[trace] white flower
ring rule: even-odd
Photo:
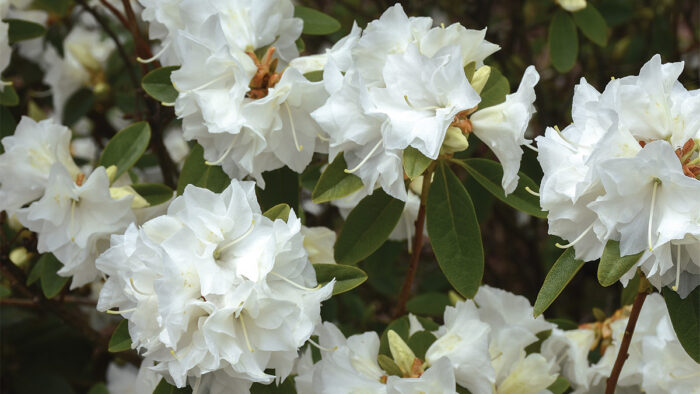
[[[132,199],[127,197],[116,200],[111,197],[109,187],[109,179],[103,167],[98,167],[87,177],[80,173],[75,180],[61,163],[54,163],[51,168],[47,186],[42,198],[28,206],[17,211],[18,220],[30,230],[38,234],[37,250],[41,253],[51,252],[65,265],[57,273],[62,276],[73,277],[71,288],[79,287],[97,278],[99,273],[95,267],[95,259],[108,245],[108,239],[111,234],[123,231],[135,219],[131,210]]]
[[[513,192],[517,185],[519,164],[523,153],[521,145],[529,144],[524,135],[530,120],[535,111],[534,105],[535,97],[534,87],[539,80],[539,75],[533,66],[529,66],[526,70],[517,91],[506,96],[505,102],[476,112],[470,118],[473,128],[473,133],[491,148],[503,166],[504,171],[502,185],[506,194]]]
[[[344,72],[348,70],[352,64],[351,50],[353,49],[359,40],[362,29],[361,30],[355,21],[353,25],[351,32],[346,36],[337,41],[331,48],[327,49],[321,54],[302,56],[291,60],[289,66],[298,70],[303,74],[323,70],[328,62],[332,62],[338,69]]]
[[[460,47],[462,59],[462,65],[465,66],[473,61],[477,70],[483,65],[483,60],[500,49],[498,45],[489,42],[485,40],[486,28],[479,30],[468,29],[458,23],[454,23],[446,28],[440,27],[431,28],[420,40],[420,51],[424,56],[432,57],[443,48],[452,45],[456,45]]]
[[[142,7],[141,18],[148,23],[149,30],[149,38],[153,40],[161,40],[161,48],[154,54],[154,58],[159,60],[163,65],[174,65],[180,63],[177,55],[171,46],[173,38],[177,30],[184,28],[184,23],[181,16],[180,6],[181,0],[138,0]]]
[[[11,214],[22,206],[39,198],[43,195],[49,180],[49,173],[54,163],[59,163],[64,166],[71,176],[76,176],[79,170],[74,163],[69,150],[71,131],[67,128],[58,124],[53,120],[49,119],[37,122],[25,116],[20,121],[16,128],[14,135],[3,138],[2,142],[5,152],[0,157],[0,211],[4,210]]]
[[[152,394],[154,390],[160,381],[160,377],[147,367],[151,364],[150,360],[144,360],[139,369],[130,364],[125,364],[121,366],[113,362],[108,365],[106,376],[106,385],[110,394]]]
[[[547,361],[541,354],[535,353],[525,356],[525,351],[523,350],[520,358],[509,370],[506,378],[502,381],[498,381],[496,391],[499,394],[536,394],[544,392],[552,384],[556,381],[558,375],[556,371],[557,368],[553,360]]]
[[[588,391],[593,376],[588,359],[588,355],[595,340],[595,334],[593,330],[584,328],[564,331],[555,327],[552,333],[541,345],[541,352],[546,358],[558,360],[562,370],[562,375],[571,382],[573,387]]]
[[[414,378],[401,378],[397,376],[389,376],[387,380],[387,394],[411,394],[415,393],[436,394],[452,394],[456,393],[455,386],[455,375],[450,361],[446,358],[441,358],[430,366],[420,377]]]
[[[333,283],[316,289],[315,274],[303,245],[300,220],[291,212],[287,222],[280,220],[272,221],[261,215],[255,196],[254,183],[233,181],[221,195],[189,185],[183,194],[170,204],[167,214],[148,221],[140,229],[132,225],[124,235],[112,237],[112,247],[98,259],[98,267],[109,276],[98,302],[99,311],[117,307],[130,322],[129,327],[134,348],[143,349],[146,356],[159,363],[152,368],[182,388],[188,379],[193,386],[209,387],[213,393],[228,387],[243,391],[253,382],[269,383],[276,376],[282,380],[290,373],[299,348],[309,337],[320,318],[320,302],[330,297]],[[265,373],[268,368],[275,370],[275,376]]]
[[[334,257],[334,247],[336,239],[336,235],[334,231],[325,227],[310,227],[302,226],[301,231],[304,238],[303,244],[308,254],[310,262],[313,264],[336,264]]]
[[[72,95],[82,87],[88,87],[97,91],[104,88],[105,79],[104,72],[109,57],[115,47],[114,42],[97,30],[88,30],[80,26],[75,26],[66,37],[63,43],[64,51],[63,58],[50,45],[44,55],[44,60],[48,67],[43,81],[52,88],[54,116],[62,120],[65,103]]]
[[[495,372],[491,364],[491,356],[489,352],[489,335],[491,328],[479,319],[477,309],[473,301],[469,300],[463,302],[458,302],[454,308],[449,306],[445,309],[444,318],[445,324],[435,333],[438,338],[429,348],[426,353],[426,360],[432,364],[444,357],[450,361],[454,369],[457,384],[468,389],[473,393],[489,393],[495,381]]]

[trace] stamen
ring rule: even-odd
[[[310,288],[300,285],[281,275],[273,271],[270,271],[270,274],[277,277],[290,284],[302,290],[310,291],[314,291],[317,290],[322,287],[319,283],[316,288]]]
[[[677,254],[676,258],[677,262],[677,268],[675,284],[676,285],[672,286],[672,290],[677,291],[678,289],[680,276],[681,268],[681,245],[680,242],[677,246]]]
[[[249,339],[243,317],[242,311],[238,318],[241,324],[244,335],[245,341],[249,351],[253,354],[254,350],[251,345]]]
[[[407,104],[413,109],[418,111],[431,110],[436,110],[441,108],[442,107],[436,106],[431,106],[419,108],[414,106],[409,100],[407,96],[404,96],[404,98]]]
[[[324,136],[319,133],[317,133],[317,137],[321,140],[325,142],[331,141],[329,140],[331,139]]]
[[[652,193],[651,206],[649,215],[648,232],[648,241],[649,251],[653,251],[652,238],[652,229],[653,215],[656,197],[656,194],[658,186],[661,182],[657,179],[654,180],[654,185]]]
[[[74,223],[74,215],[76,203],[77,203],[76,200],[72,199],[71,208],[69,231],[72,243],[73,242],[75,242]]]
[[[529,144],[524,144],[524,146],[538,153],[539,152],[538,148],[533,146]]]
[[[220,158],[213,162],[207,161],[205,161],[205,164],[210,166],[219,165],[226,157],[230,152],[234,146],[237,140],[240,133],[239,133],[235,135],[230,144],[226,150],[222,155]]]
[[[496,360],[502,356],[503,354],[503,352],[498,352],[500,353],[495,356],[496,357],[491,358],[491,360],[492,362]]]
[[[158,59],[169,47],[171,43],[170,41],[163,46],[163,48],[150,58],[146,59],[140,58],[142,57],[137,57],[136,59],[139,63],[146,64],[150,63]]]
[[[292,133],[293,138],[295,146],[298,152],[301,152],[303,148],[298,142],[295,128],[290,108],[287,102],[285,100],[284,105],[285,107],[288,115],[291,127]]]
[[[171,349],[170,352],[170,353],[175,359],[179,360],[180,358],[176,355],[175,351]]]
[[[327,348],[322,346],[310,338],[307,341],[317,348],[323,351],[332,352],[338,349],[338,346],[334,346],[333,348]]]
[[[208,82],[204,83],[204,84],[192,89],[183,91],[178,89],[178,88],[174,83],[173,85],[178,92],[183,93],[189,93],[204,89],[214,84],[219,81],[228,77],[232,75],[232,73],[225,73],[216,78],[213,79]]]
[[[383,141],[381,138],[378,142],[372,149],[368,154],[355,168],[351,169],[345,169],[344,172],[347,173],[353,173],[356,171],[369,160],[370,157],[375,153],[378,148],[382,145]]]
[[[139,294],[146,296],[150,296],[150,294],[141,291],[136,287],[132,276],[129,279],[130,284],[134,291],[138,293]]]
[[[252,232],[254,228],[255,220],[252,220],[250,226],[246,232],[242,235],[222,247],[216,249],[214,253],[214,257],[216,258],[226,249],[236,244],[241,241],[246,237]]]
[[[563,140],[568,144],[574,147],[578,148],[582,148],[585,147],[572,141],[565,137],[558,127],[558,126],[555,125],[553,128],[555,130],[562,140]]]
[[[120,314],[133,312],[137,310],[136,306],[135,308],[132,308],[124,310],[115,310],[117,311],[111,310],[106,310],[105,313],[115,315],[120,315]]]
[[[584,232],[579,235],[575,240],[568,244],[564,245],[557,243],[555,245],[557,248],[566,249],[572,246],[573,246],[581,240],[593,227],[595,223],[596,222],[592,222],[584,231]]]
[[[168,103],[166,102],[161,102],[161,105],[167,107],[173,107],[175,106],[175,102]]]
[[[700,375],[700,371],[698,371],[696,372],[688,375],[678,376],[674,375],[672,371],[668,374],[675,379],[681,380],[690,378],[695,377]]]
[[[525,191],[526,191],[532,195],[538,197],[540,197],[540,195],[539,193],[534,191],[528,186],[525,187]]]

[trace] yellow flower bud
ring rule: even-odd
[[[110,196],[114,199],[120,199],[131,195],[133,198],[131,208],[135,209],[142,208],[150,206],[150,204],[130,186],[124,186],[120,187],[110,187]]]
[[[475,71],[470,83],[473,89],[480,95],[482,91],[490,76],[491,70],[489,66],[484,65]]]
[[[22,266],[30,260],[32,254],[24,247],[18,247],[11,251],[9,255],[9,259],[17,266]]]
[[[406,376],[410,375],[413,363],[416,357],[414,353],[401,337],[394,330],[389,330],[388,333],[389,349],[396,364]]]
[[[463,151],[467,149],[469,145],[467,137],[463,134],[462,130],[456,127],[448,127],[441,149],[441,153],[452,153],[459,152]]]
[[[117,172],[117,168],[115,165],[111,165],[105,169],[105,170],[111,185],[114,182],[116,173]]]

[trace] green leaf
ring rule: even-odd
[[[294,212],[299,213],[300,178],[298,174],[289,168],[285,166],[281,168],[263,173],[263,177],[266,185],[265,189],[256,188],[257,196],[262,210],[264,211],[282,203],[287,203]]]
[[[605,287],[609,286],[615,283],[635,265],[639,260],[644,252],[643,251],[634,255],[620,256],[620,245],[619,241],[609,240],[606,245],[603,252],[598,266],[597,277],[600,284]]]
[[[281,219],[287,222],[289,214],[291,210],[290,205],[282,203],[272,207],[263,213],[264,216],[274,221],[277,219]]]
[[[316,71],[312,71],[305,74],[304,73],[304,77],[308,80],[312,82],[318,82],[323,80],[323,70],[320,70]]]
[[[321,285],[325,285],[335,278],[336,281],[333,290],[333,295],[335,295],[346,292],[355,288],[367,280],[367,276],[366,273],[357,267],[339,264],[314,264],[313,266],[316,272],[317,282]]]
[[[13,135],[17,125],[13,115],[6,107],[0,105],[0,141],[5,137]],[[4,147],[0,142],[0,154],[4,153]]]
[[[518,173],[520,179],[514,192],[506,196],[501,184],[501,180],[503,175],[503,169],[500,163],[487,159],[475,158],[462,161],[453,161],[463,166],[476,181],[494,196],[512,207],[536,217],[541,218],[547,218],[547,213],[541,210],[538,198],[525,190],[528,186],[531,190],[535,191],[539,188],[532,179],[522,172]]]
[[[128,327],[128,319],[122,319],[115,329],[109,341],[108,346],[108,351],[113,353],[125,351],[131,349],[132,342],[129,334]]]
[[[312,192],[312,201],[317,204],[342,198],[351,194],[362,188],[363,184],[360,178],[353,174],[344,173],[347,166],[342,152],[328,165],[321,175]]]
[[[11,85],[5,85],[0,92],[0,105],[5,106],[15,106],[19,104],[19,98],[13,86]]]
[[[110,394],[105,384],[103,383],[97,383],[91,387],[87,394]]]
[[[0,284],[0,299],[4,298],[8,296],[12,293],[10,288],[2,284]]]
[[[409,146],[404,150],[403,155],[403,167],[406,174],[411,180],[423,174],[423,173],[428,167],[432,163],[432,159],[425,157],[421,152],[414,148]]]
[[[557,325],[558,328],[562,330],[573,330],[578,328],[579,326],[576,322],[563,318],[553,318],[551,319],[545,319],[549,322]]]
[[[470,82],[471,82],[474,74],[476,70],[476,64],[473,60],[466,65],[464,67],[464,71],[465,75]]]
[[[138,184],[133,184],[130,186],[152,206],[158,205],[169,201],[173,196],[173,190],[164,184],[152,183],[142,183]]]
[[[40,24],[29,21],[17,19],[4,19],[2,20],[9,24],[8,33],[9,44],[13,44],[20,41],[32,39],[43,36],[46,32],[46,29]]]
[[[685,299],[681,299],[678,293],[667,287],[663,288],[663,295],[672,323],[675,332],[681,344],[690,357],[697,363],[700,363],[700,287],[696,287]]]
[[[74,0],[34,0],[32,5],[38,9],[44,10],[61,16],[65,15],[69,8],[72,4]]]
[[[88,88],[81,88],[70,96],[65,105],[62,116],[63,124],[69,127],[73,125],[91,110],[95,102],[95,96],[92,90]]]
[[[178,181],[177,190],[177,194],[181,195],[188,184],[208,189],[214,192],[219,193],[223,191],[231,182],[230,178],[225,174],[220,166],[211,166],[206,164],[203,155],[203,149],[201,145],[195,143],[184,163]]]
[[[573,248],[569,248],[564,252],[554,264],[547,275],[535,301],[534,308],[534,315],[535,317],[543,313],[554,301],[584,264],[583,261],[575,259],[575,253]]]
[[[379,188],[370,195],[364,198],[349,214],[336,242],[334,254],[336,262],[343,264],[354,264],[366,258],[379,248],[393,231],[403,212],[405,202],[393,198]]]
[[[409,300],[406,304],[406,310],[414,314],[421,315],[437,316],[440,317],[443,315],[445,307],[451,304],[448,295],[444,293],[424,293],[416,296]]]
[[[405,315],[400,318],[393,321],[387,325],[380,338],[380,347],[379,352],[380,354],[391,355],[389,347],[388,338],[388,331],[392,330],[396,332],[404,341],[408,341],[409,335],[410,323],[407,315]]]
[[[570,15],[566,12],[562,10],[558,10],[555,14],[550,24],[549,28],[548,43],[552,64],[556,70],[562,73],[569,71],[575,64],[578,54],[578,39],[576,27]]]
[[[570,382],[565,377],[561,376],[560,376],[546,389],[548,390],[553,394],[563,394],[570,386]]]
[[[293,376],[289,376],[281,383],[279,385],[275,382],[268,384],[257,383],[253,383],[250,389],[250,394],[296,394],[295,381]]]
[[[436,341],[435,335],[428,331],[418,331],[411,336],[408,340],[407,343],[417,358],[424,360],[425,359],[425,355],[430,346]]]
[[[453,287],[465,298],[471,298],[476,294],[482,278],[484,269],[484,256],[479,225],[470,196],[460,181],[447,165],[441,163],[437,168],[428,196],[426,209],[427,219],[427,227],[434,253],[445,276]]]
[[[43,269],[43,264],[45,260],[40,258],[34,265],[28,276],[26,284],[28,286],[36,282],[41,278],[41,274]]]
[[[158,101],[162,103],[173,103],[177,99],[178,93],[171,80],[171,73],[181,67],[179,66],[170,66],[166,67],[162,67],[151,71],[144,76],[141,82],[141,85],[145,92]]]
[[[40,273],[42,291],[46,298],[50,299],[59,294],[70,278],[59,276],[56,272],[64,266],[52,253],[45,253],[40,258],[37,264],[41,264],[42,265]]]
[[[396,364],[392,358],[384,354],[379,354],[377,358],[377,362],[382,370],[387,373],[388,376],[397,376],[402,377],[403,375],[402,371]]]
[[[155,389],[154,388],[153,394],[191,394],[192,390],[188,385],[182,388],[178,388],[168,383],[165,379],[161,379]]]
[[[604,47],[607,45],[608,37],[607,39],[608,27],[606,21],[590,1],[587,4],[585,8],[572,14],[574,21],[576,24],[587,38],[599,46]]]
[[[133,124],[120,131],[107,143],[98,163],[106,168],[114,164],[118,169],[113,179],[118,179],[121,175],[132,167],[139,159],[148,147],[151,135],[151,130],[148,123],[141,121]]]
[[[406,247],[406,241],[387,241],[376,251],[362,262],[361,268],[368,274],[368,284],[377,291],[382,294],[391,298],[396,298],[400,291],[406,269],[404,262],[397,261]]]
[[[508,80],[499,70],[492,66],[489,78],[484,86],[480,95],[481,97],[481,102],[477,105],[480,110],[495,105],[499,104],[505,101],[505,96],[510,93],[510,86]]]
[[[621,306],[629,305],[633,304],[635,298],[638,292],[640,279],[641,279],[638,270],[632,280],[628,282],[626,287],[624,287],[621,293]]]
[[[341,24],[335,18],[316,10],[301,6],[295,6],[294,17],[299,18],[303,20],[303,28],[302,33],[309,35],[325,35],[333,33],[337,31],[341,28]]]

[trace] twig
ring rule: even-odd
[[[611,372],[611,374],[607,381],[605,394],[614,394],[617,383],[624,364],[626,360],[629,356],[628,351],[637,321],[645,299],[648,294],[647,290],[649,286],[648,280],[640,273],[641,279],[637,296],[635,298],[634,302],[628,321],[615,363]]]
[[[406,303],[410,294],[420,258],[420,256],[424,241],[424,230],[426,211],[426,202],[431,182],[432,174],[437,163],[435,160],[425,172],[423,176],[423,181],[420,199],[420,204],[418,216],[415,222],[415,230],[413,246],[413,251],[404,283],[403,283],[396,308],[394,312],[394,317],[396,318],[402,315],[405,311]]]
[[[128,22],[122,13],[106,0],[100,0],[101,4],[111,12],[120,22],[124,27],[128,29],[129,28],[129,24]]]

